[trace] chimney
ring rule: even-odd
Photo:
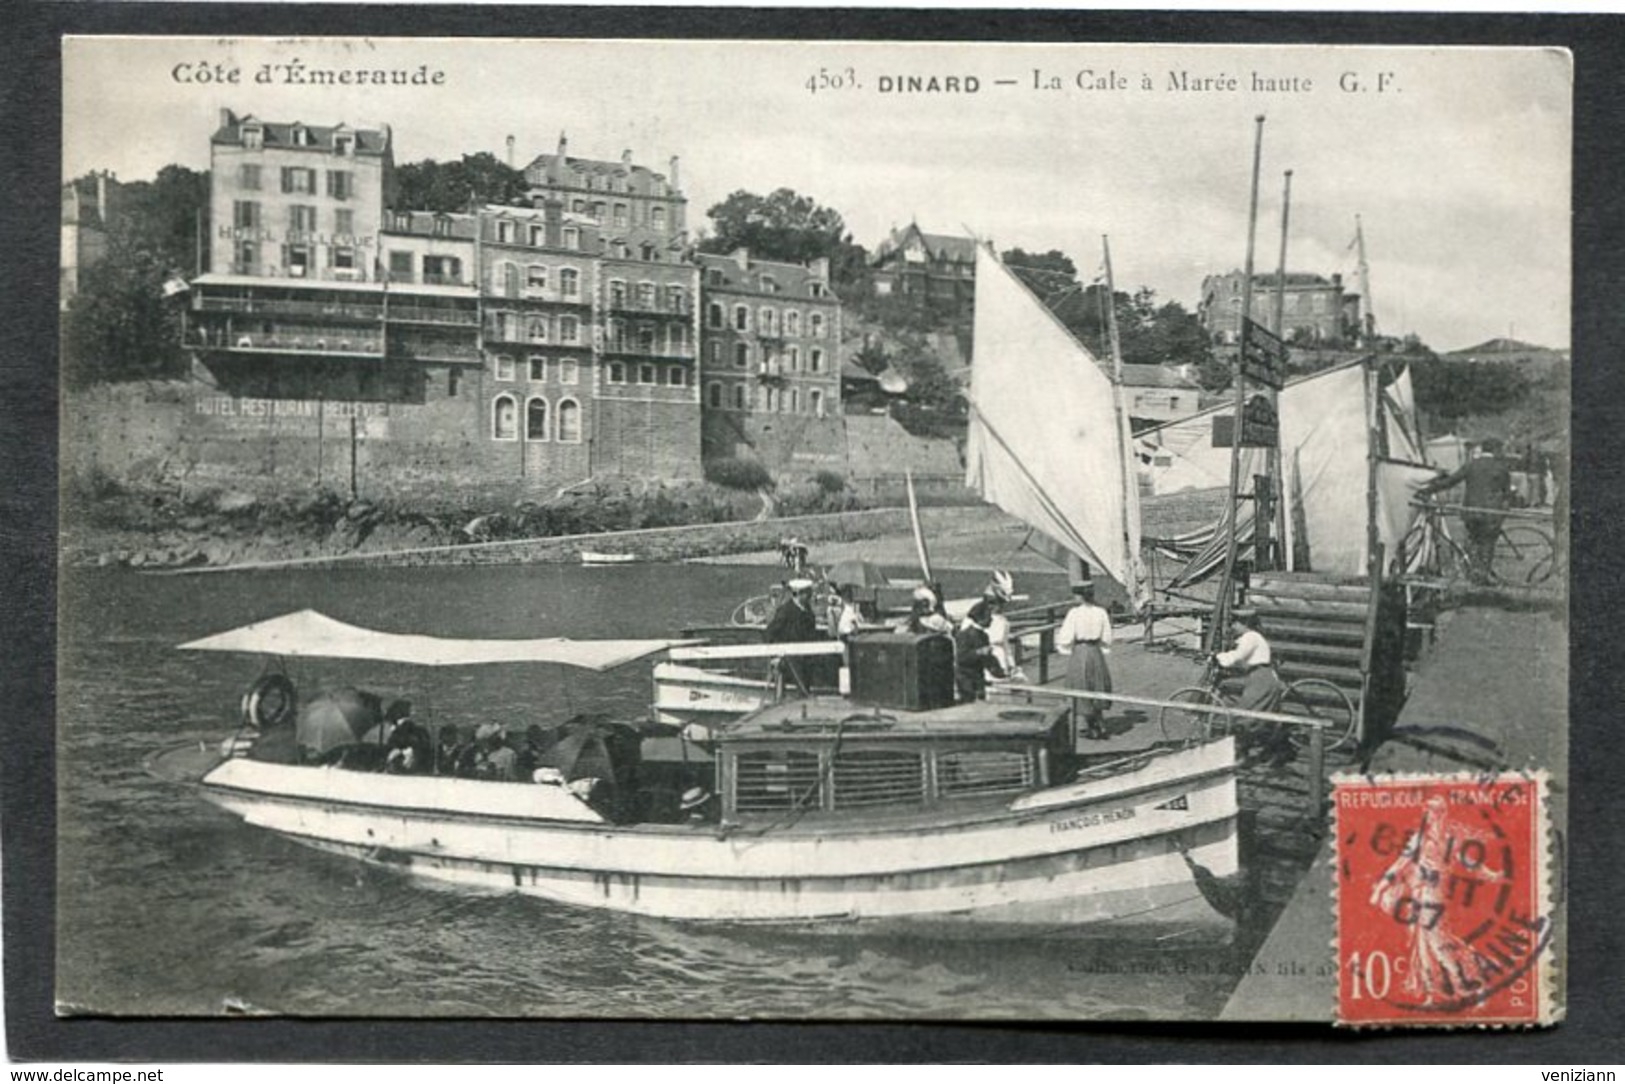
[[[1338,287],[1342,287],[1342,277],[1340,273],[1333,273],[1331,277],[1332,285]]]
[[[562,183],[565,175],[567,150],[567,140],[565,134],[561,129],[555,157],[549,165],[547,179],[549,183],[557,184]]]
[[[631,169],[632,163],[632,152],[629,148],[623,150],[621,161],[623,168]]]
[[[670,190],[674,193],[680,192],[681,188],[679,170],[679,157],[674,155],[670,158],[669,167],[669,184]]]
[[[749,255],[748,248],[742,246],[734,250],[729,254],[729,258],[733,260],[741,272],[749,271]]]
[[[510,134],[506,138],[506,164],[510,169],[514,168],[515,146],[515,139],[514,135]]]
[[[236,119],[232,111],[228,108],[221,107],[220,112],[220,124],[222,128],[228,128],[234,125]]]
[[[829,279],[830,260],[826,255],[812,261],[808,266],[812,275],[827,284]]]
[[[96,176],[97,187],[96,204],[97,216],[105,226],[108,222],[109,215],[108,196],[108,186],[109,174],[105,171],[97,171]]]

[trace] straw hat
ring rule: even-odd
[[[680,803],[680,810],[684,812],[697,808],[711,799],[711,793],[703,787],[696,786],[688,789],[682,796]]]

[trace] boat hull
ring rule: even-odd
[[[1209,939],[1228,935],[1232,922],[1209,902],[1191,869],[1193,862],[1221,880],[1238,872],[1234,746],[1228,740],[1149,759],[1141,768],[1033,793],[986,811],[925,823],[857,829],[803,824],[752,826],[614,826],[598,820],[559,787],[432,780],[229,761],[204,779],[205,795],[249,822],[313,847],[436,880],[667,919],[853,932],[993,936],[1086,936]],[[546,801],[551,808],[526,811],[527,803]],[[286,773],[303,773],[291,788]]]

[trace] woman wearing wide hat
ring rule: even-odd
[[[1056,650],[1067,658],[1067,685],[1075,690],[1108,693],[1112,691],[1112,679],[1106,656],[1112,637],[1109,613],[1094,602],[1093,580],[1086,579],[1073,585],[1072,590],[1080,601],[1065,617],[1056,635]],[[1102,740],[1110,736],[1105,727],[1105,714],[1109,701],[1089,699],[1080,701],[1076,710],[1081,713],[1085,725],[1084,738]]]

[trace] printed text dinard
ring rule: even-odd
[[[849,67],[822,67],[804,77],[804,87],[810,94],[871,91],[884,95],[973,95],[1004,92],[1119,94],[1227,95],[1244,93],[1298,95],[1329,91],[1341,94],[1389,94],[1401,92],[1396,72],[1345,70],[1330,78],[1282,70],[1253,69],[1239,72],[1176,69],[1161,71],[1084,67],[1068,70],[1035,67],[1020,73],[974,73],[970,72],[868,73]]]

